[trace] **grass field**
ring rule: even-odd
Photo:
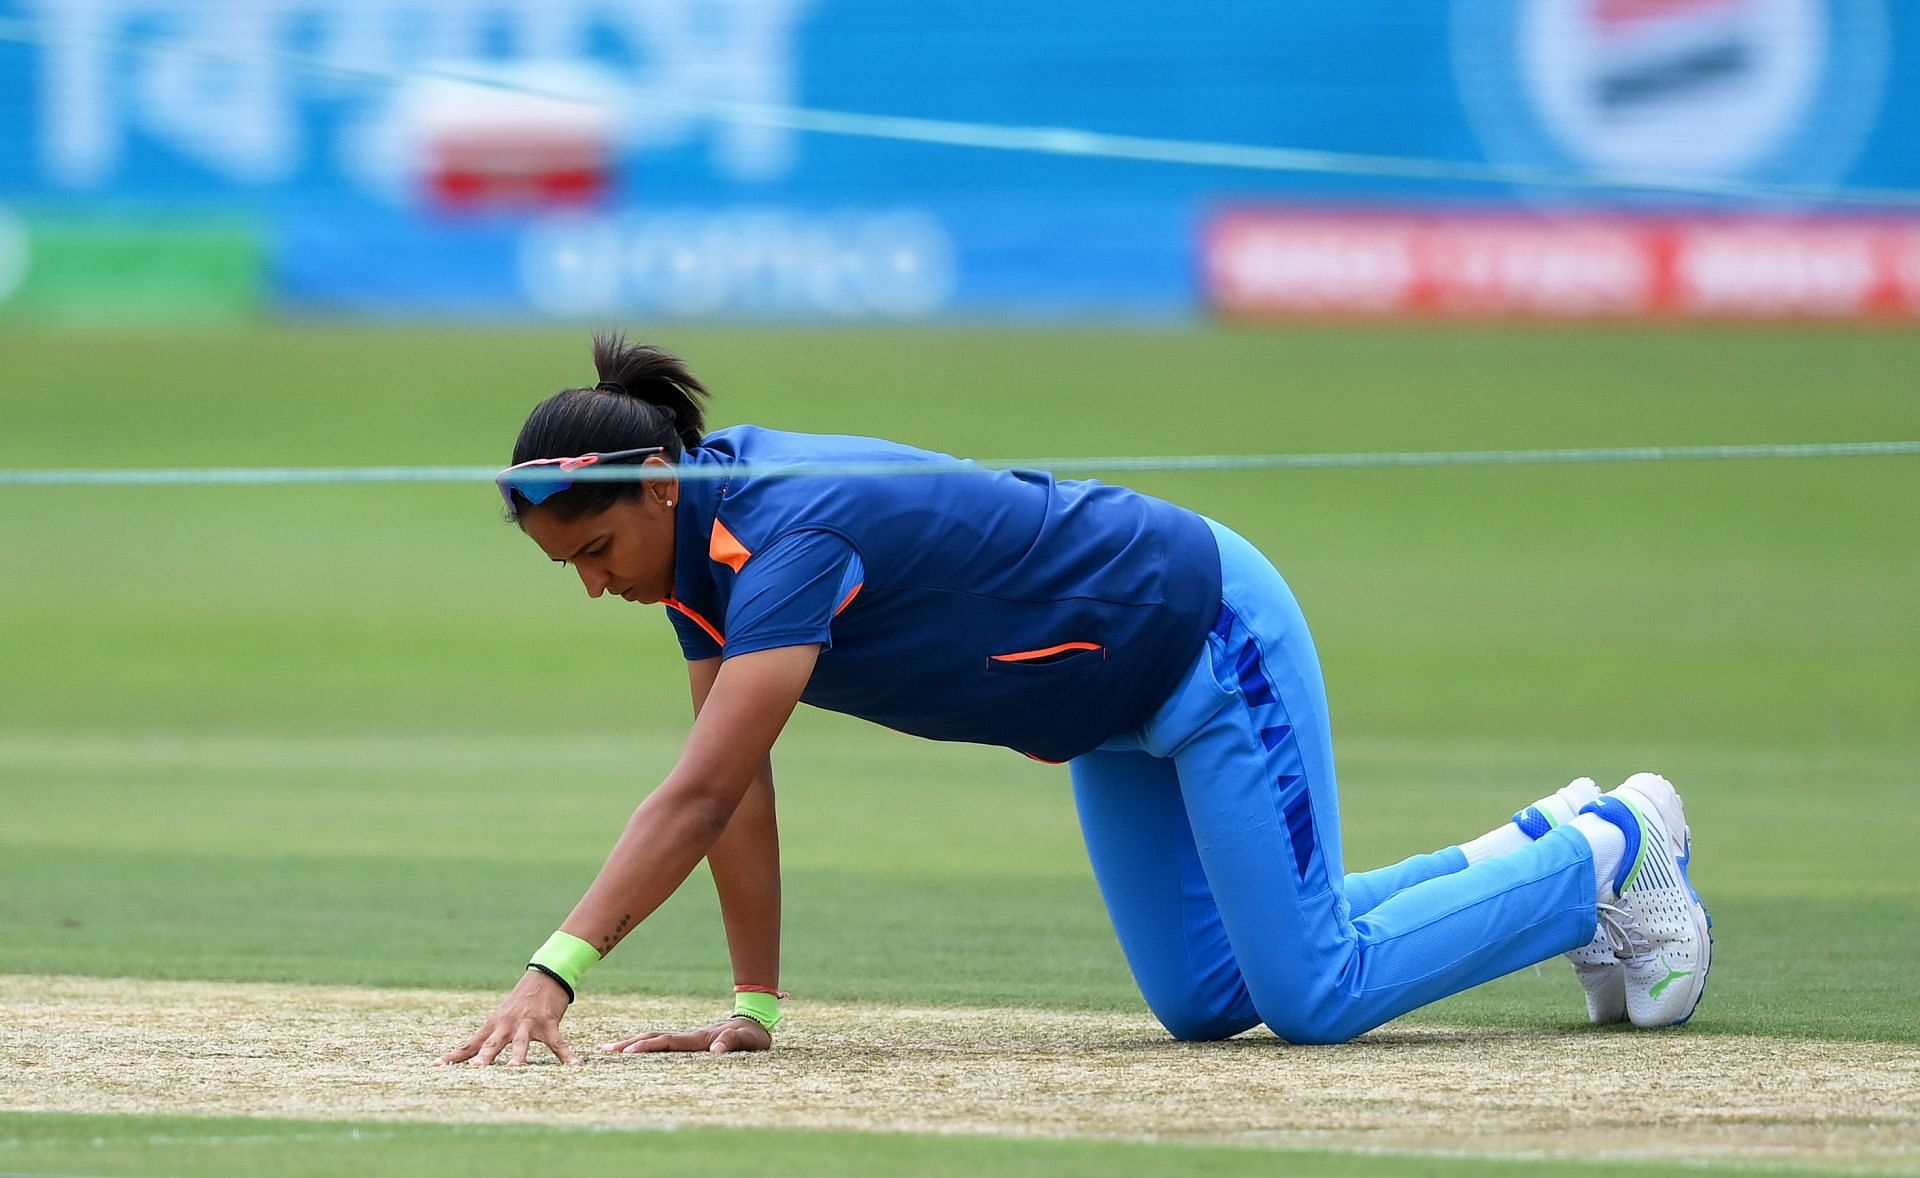
[[[413,1123],[320,1110],[308,1119],[102,1117],[100,1041],[33,1002],[48,976],[213,982],[245,1010],[261,984],[501,991],[583,888],[630,808],[671,765],[688,718],[683,671],[659,610],[592,601],[503,522],[485,487],[0,490],[0,807],[0,1000],[53,1055],[1,1058],[0,1173],[610,1172],[761,1172],[772,1149],[795,1170],[1271,1172],[1271,1147],[1316,1144],[1252,1108],[1235,1145],[998,1139],[938,1124],[934,1136],[762,1129],[750,1111],[667,1135],[638,1126],[710,1122],[643,1099],[603,1119],[632,1131]],[[1478,833],[1568,777],[1661,769],[1687,792],[1699,880],[1720,931],[1713,987],[1693,1024],[1678,1033],[1577,1035],[1578,990],[1556,962],[1411,1015],[1389,1035],[1546,1028],[1557,1044],[1602,1042],[1630,1070],[1671,1052],[1747,1051],[1727,1093],[1793,1088],[1802,1059],[1881,1061],[1820,1083],[1868,1096],[1892,1076],[1920,1092],[1920,876],[1913,867],[1920,723],[1920,459],[1137,476],[1132,484],[1214,515],[1260,544],[1288,576],[1313,622],[1332,694],[1350,865],[1362,868]],[[717,390],[715,421],[875,434],[978,457],[1821,441],[1920,437],[1920,337],[1889,332],[1228,330],[1027,332],[660,332]],[[996,750],[926,744],[837,717],[803,713],[777,752],[788,897],[785,986],[821,1009],[983,1008],[1048,1019],[1141,1016],[1079,847],[1063,773]],[[310,327],[154,335],[0,330],[0,467],[495,463],[537,395],[586,378],[584,333]],[[1617,1146],[1666,1160],[1920,1169],[1920,1116],[1902,1096],[1873,1118],[1809,1100],[1801,1146],[1780,1152],[1762,1134],[1697,1148],[1651,1111]],[[709,886],[699,879],[595,972],[576,1020],[613,997],[718,1000],[729,979]],[[220,1064],[218,1024],[128,1054],[150,1096]],[[1487,1163],[1435,1158],[1396,1138],[1392,1153],[1313,1153],[1312,1173],[1467,1174]],[[1292,1051],[1257,1033],[1226,1056],[1251,1069],[1356,1057]],[[828,1038],[793,1054],[847,1084],[858,1038]],[[409,1025],[422,1050],[470,1031],[464,1009]],[[329,1025],[330,1084],[352,1083],[352,1022]],[[1527,1152],[1587,1154],[1575,1124]],[[1148,1064],[1177,1047],[1142,1033],[1129,1040]],[[1470,1065],[1486,1047],[1468,1033],[1449,1040]],[[367,1041],[368,1059],[397,1067],[387,1042]],[[926,1049],[887,1038],[876,1059]]]

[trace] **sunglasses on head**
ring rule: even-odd
[[[663,453],[666,447],[654,446],[568,457],[536,459],[510,466],[494,477],[510,516],[518,516],[513,493],[518,492],[529,505],[540,505],[553,496],[574,486],[577,480],[566,476],[566,472],[632,458]]]

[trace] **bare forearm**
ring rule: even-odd
[[[671,778],[636,810],[594,881],[562,926],[562,930],[593,945],[604,956],[680,886],[716,841],[728,816],[700,795],[675,788]]]
[[[772,831],[771,780],[765,769],[773,745],[810,679],[820,649],[815,644],[747,652],[722,665],[718,658],[688,663],[698,717],[674,772],[637,809],[590,887],[560,930],[606,954],[671,895],[722,837],[753,786],[764,778],[762,819],[742,824],[741,831]],[[553,970],[530,971],[468,1042],[440,1057],[441,1064],[471,1060],[484,1067],[511,1046],[510,1063],[522,1063],[531,1038],[547,1043],[566,1062],[578,1062],[558,1028],[573,986]],[[772,847],[743,834],[735,864],[761,863],[760,868],[741,868],[739,878],[759,881],[742,889],[728,884],[728,893],[749,898],[734,905],[735,912],[749,913],[740,944],[754,946],[744,959],[751,968],[777,967],[778,912],[777,859],[767,853]],[[771,1040],[765,1029],[743,1018],[724,1020],[701,1037],[697,1050],[766,1050]],[[690,1049],[669,1035],[662,1050]],[[637,1039],[627,1041],[626,1050],[640,1049]],[[718,875],[732,878],[724,864]]]
[[[718,659],[695,665],[696,722],[678,764],[662,785],[637,809],[591,887],[564,923],[561,930],[590,943],[604,956],[676,890],[725,833],[755,780],[766,773],[771,746],[798,701],[817,657],[818,646],[771,649],[742,655],[722,669]],[[770,868],[776,876],[772,942],[777,943],[777,858]],[[770,778],[764,797],[767,830],[772,821]]]
[[[707,853],[720,904],[736,983],[778,988],[781,918],[781,894],[777,822],[770,764],[763,766],[732,816],[725,832]]]

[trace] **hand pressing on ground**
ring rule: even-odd
[[[529,970],[481,1028],[468,1041],[437,1059],[436,1066],[468,1062],[473,1066],[489,1066],[506,1051],[505,1067],[525,1066],[532,1042],[544,1043],[564,1065],[577,1065],[581,1062],[558,1027],[568,1005],[568,996],[558,983],[538,971]]]
[[[766,1051],[772,1047],[772,1034],[758,1022],[743,1016],[733,1016],[706,1027],[695,1030],[678,1032],[648,1032],[601,1046],[601,1052],[627,1054],[664,1051],[724,1053],[735,1051]]]

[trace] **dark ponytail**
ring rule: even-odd
[[[678,357],[647,344],[629,344],[622,332],[595,332],[591,351],[599,383],[593,388],[569,388],[552,395],[535,407],[518,435],[511,462],[659,446],[670,461],[677,461],[687,448],[697,446],[704,434],[704,401],[711,395]],[[638,495],[643,483],[583,482],[549,498],[542,506],[567,520],[599,512],[620,499]]]

